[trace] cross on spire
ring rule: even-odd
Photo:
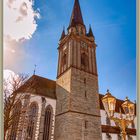
[[[33,75],[35,75],[37,65],[35,64],[34,66],[34,70]]]

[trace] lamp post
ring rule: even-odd
[[[113,97],[109,91],[108,89],[106,95],[102,98],[102,102],[106,112],[107,112],[108,117],[115,122],[116,126],[118,126],[120,128],[122,137],[123,140],[126,140],[126,129],[130,123],[132,123],[134,119],[134,115],[135,109],[134,103],[132,103],[126,96],[126,98],[123,104],[121,105],[123,109],[126,116],[125,119],[123,116],[121,112],[121,108],[120,111],[120,117],[114,117],[115,110],[116,104],[116,99],[114,96]]]

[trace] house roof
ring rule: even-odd
[[[16,92],[27,92],[35,94],[44,96],[54,99],[56,99],[55,88],[56,90],[56,82],[52,80],[45,78],[35,75],[31,76],[25,83],[25,84],[20,87]]]

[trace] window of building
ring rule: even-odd
[[[66,53],[64,53],[63,58],[63,65],[66,65]]]
[[[52,107],[49,105],[46,109],[45,113],[44,126],[43,140],[49,140],[50,136],[51,138],[50,132],[51,134],[52,122]]]
[[[133,140],[132,136],[128,135],[128,140]]]
[[[132,121],[131,126],[134,130],[135,127],[135,125],[134,121]]]
[[[106,133],[106,136],[107,140],[112,140],[112,138],[110,134],[108,133]]]
[[[84,84],[86,84],[86,78],[84,78]]]
[[[85,91],[85,97],[87,100],[87,91]]]
[[[81,56],[81,67],[83,70],[87,70],[88,66],[88,56],[84,53],[82,53]]]
[[[16,140],[17,133],[18,129],[18,127],[20,116],[21,109],[22,105],[20,101],[19,104],[18,102],[16,106],[15,106],[11,117],[13,117],[11,127],[11,132],[9,138],[9,140]]]
[[[33,140],[34,138],[35,131],[37,118],[38,108],[37,104],[35,103],[31,103],[30,108],[29,106],[28,118],[28,122],[27,131],[26,140]]]
[[[89,128],[88,127],[88,122],[89,121],[85,120],[85,129]]]
[[[110,126],[111,124],[109,117],[107,115],[106,120],[106,124]]]
[[[121,136],[122,135],[118,134],[118,140],[122,140]]]
[[[62,65],[64,71],[66,68],[67,56],[67,54],[65,52],[62,57]]]

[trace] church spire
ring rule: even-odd
[[[82,16],[81,8],[80,7],[79,0],[75,0],[75,1],[72,13],[70,21],[69,28],[72,27],[73,27],[78,24],[80,24],[84,26],[84,24]]]
[[[89,27],[89,31],[87,35],[89,37],[93,37],[94,39],[94,36],[92,31],[91,24]]]
[[[65,36],[65,28],[63,26],[63,29],[60,40],[62,40]]]

